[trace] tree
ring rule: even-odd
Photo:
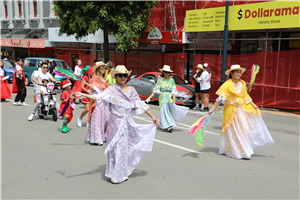
[[[54,10],[57,14],[60,25],[60,29],[59,34],[75,35],[76,39],[79,39],[89,34],[93,34],[101,28],[104,32],[104,41],[107,41],[108,35],[114,35],[117,39],[118,44],[117,49],[126,52],[129,46],[136,47],[138,46],[138,39],[144,36],[144,30],[150,30],[151,26],[147,19],[151,14],[151,9],[158,4],[158,1],[53,1],[54,5]],[[108,42],[104,42],[107,49],[104,49],[107,58],[108,58]],[[105,57],[105,62],[109,61]]]

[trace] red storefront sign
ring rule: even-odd
[[[183,49],[183,47],[188,48],[189,48],[189,44],[166,44],[165,48],[168,49]]]
[[[48,47],[44,48],[28,48],[28,54],[55,54],[55,49],[52,47]]]
[[[158,28],[154,27],[151,31],[152,32],[146,32],[144,33],[144,37],[139,39],[138,42],[144,42],[149,43],[154,46],[158,45],[160,43],[182,43],[182,32],[160,32]]]
[[[1,39],[0,46],[16,47],[27,48],[44,48],[44,40],[42,39]]]

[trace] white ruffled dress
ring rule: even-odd
[[[218,154],[223,154],[229,157],[237,159],[246,158],[250,158],[253,153],[253,149],[269,145],[274,143],[274,142],[262,118],[259,114],[253,114],[247,113],[239,105],[234,119],[228,128],[224,132],[222,135],[221,140],[220,148]],[[224,99],[226,98],[219,96],[216,100],[217,102],[221,102],[225,104],[231,104],[236,105],[236,103]],[[242,89],[242,87],[234,89],[238,94]],[[249,103],[253,100],[251,100],[246,103]]]
[[[106,91],[96,96],[97,105],[102,105],[102,103],[109,107],[110,115],[107,130],[107,138],[105,154],[108,159],[105,176],[109,178],[114,182],[122,182],[128,178],[128,177],[141,161],[146,152],[152,151],[153,142],[155,137],[156,127],[154,124],[143,125],[137,124],[133,121],[132,115],[138,115],[145,112],[150,107],[140,100],[134,101],[128,101],[105,93],[109,88]],[[129,98],[131,96],[137,96],[135,89],[131,87],[130,92],[124,94]]]

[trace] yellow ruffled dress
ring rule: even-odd
[[[250,158],[253,153],[253,149],[265,146],[274,143],[274,142],[262,118],[262,113],[257,109],[256,111],[250,103],[252,101],[251,97],[247,94],[245,81],[241,80],[242,84],[239,88],[234,88],[231,78],[222,85],[216,93],[219,96],[216,101],[224,103],[223,119],[222,124],[222,135],[220,147],[218,154],[224,154],[227,156],[237,159],[246,158]]]

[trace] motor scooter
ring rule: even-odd
[[[48,93],[47,95],[49,95],[48,98],[49,96],[48,106],[48,110],[44,110],[45,108],[43,97],[41,94],[41,97],[42,101],[39,105],[37,111],[37,115],[38,113],[39,118],[50,117],[52,117],[53,121],[57,122],[57,109],[55,105],[53,97],[53,96],[57,93],[53,92],[54,88],[54,83],[51,82],[46,85],[46,89]]]

